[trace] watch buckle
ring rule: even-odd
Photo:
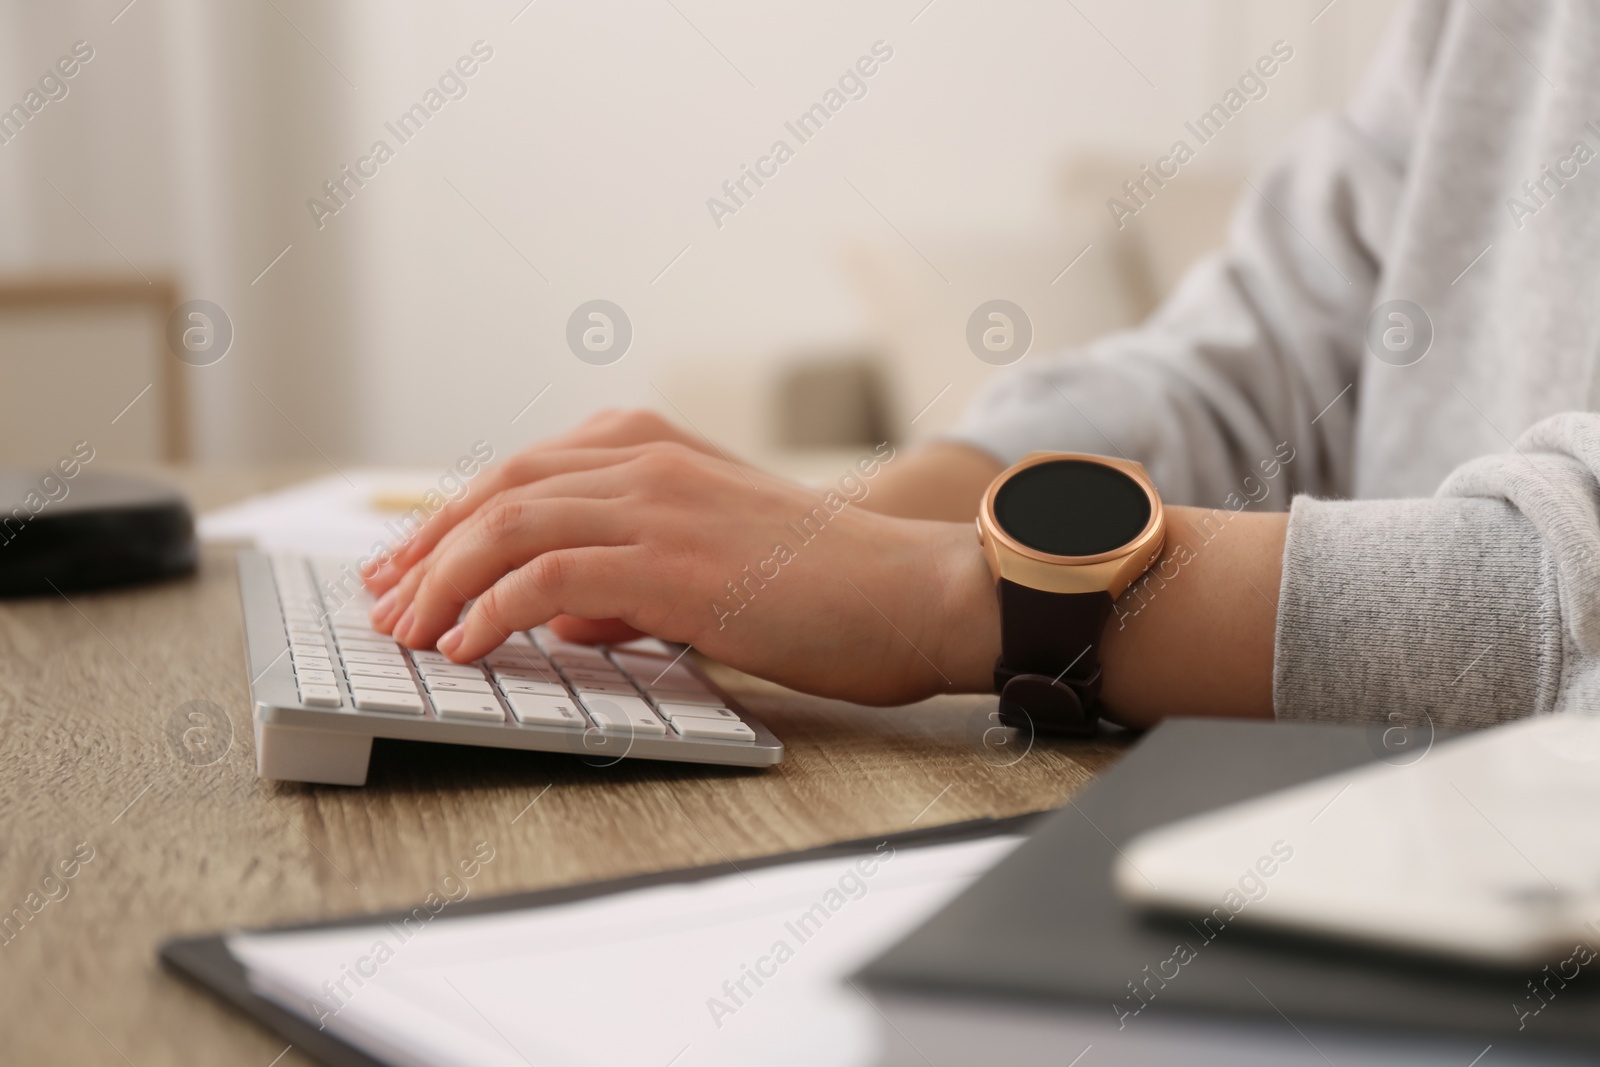
[[[1099,718],[1089,705],[1098,689],[1100,674],[1098,667],[1090,677],[1071,681],[1035,674],[1018,674],[1007,681],[1000,694],[999,718],[1005,725],[1039,734],[1086,738],[1097,735]]]

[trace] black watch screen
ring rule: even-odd
[[[1014,540],[1036,551],[1066,557],[1092,556],[1116,550],[1135,540],[1151,520],[1152,509],[1149,497],[1139,482],[1115,467],[1086,460],[1066,459],[1036,464],[1017,473],[998,488],[992,509],[999,527]]]

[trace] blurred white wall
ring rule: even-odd
[[[846,262],[849,248],[876,245],[927,254],[952,296],[1011,284],[989,256],[930,251],[1013,240],[1064,266],[1104,222],[1104,205],[1063,198],[1063,173],[1078,159],[1152,161],[1276,39],[1290,41],[1297,55],[1193,166],[1226,175],[1259,166],[1306,113],[1338,104],[1356,80],[1398,0],[1084,0],[983,5],[961,0],[756,5],[717,0],[395,2],[76,0],[45,5],[0,1],[0,106],[20,97],[75,40],[89,40],[96,56],[0,153],[0,271],[130,271],[175,277],[185,295],[215,301],[233,317],[238,341],[225,360],[189,373],[198,454],[213,459],[302,457],[404,463],[448,460],[482,437],[504,450],[567,426],[601,406],[649,403],[741,448],[759,446],[773,371],[796,352],[875,345],[877,322]],[[563,340],[569,313],[593,297],[622,305],[636,332],[628,355],[609,367],[580,363]],[[881,39],[894,54],[813,140],[801,146],[784,128]],[[481,39],[494,53],[407,144],[385,129]],[[705,202],[782,136],[796,155],[719,229]],[[319,229],[305,203],[382,138],[396,153]],[[1074,272],[1112,270],[1109,257],[1087,257]]]

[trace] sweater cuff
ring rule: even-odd
[[[1480,728],[1553,709],[1560,686],[1564,649],[1555,569],[1534,526],[1511,505],[1501,500],[1442,498],[1365,501],[1326,501],[1299,496],[1290,511],[1275,639],[1274,708],[1279,719],[1325,721],[1421,722],[1424,714],[1440,729]]]

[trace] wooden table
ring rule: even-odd
[[[986,815],[1000,816],[1058,805],[1122,752],[1125,742],[1037,742],[1022,757],[982,745],[989,700],[946,697],[905,708],[871,709],[807,697],[717,667],[712,671],[787,743],[787,759],[780,767],[756,773],[634,761],[603,769],[554,755],[378,742],[366,788],[317,787],[257,781],[232,548],[208,546],[194,578],[136,590],[0,603],[0,912],[44,903],[15,935],[0,932],[0,1061],[7,1063],[301,1065],[309,1062],[276,1038],[159,968],[156,946],[173,935],[362,913],[414,904],[484,840],[496,853],[471,886],[475,897],[652,870],[713,863]],[[314,472],[299,467],[238,471],[167,470],[203,510]],[[184,704],[199,700],[219,704],[233,727],[226,753],[208,766],[183,758]],[[75,850],[92,856],[69,881],[44,881]]]

